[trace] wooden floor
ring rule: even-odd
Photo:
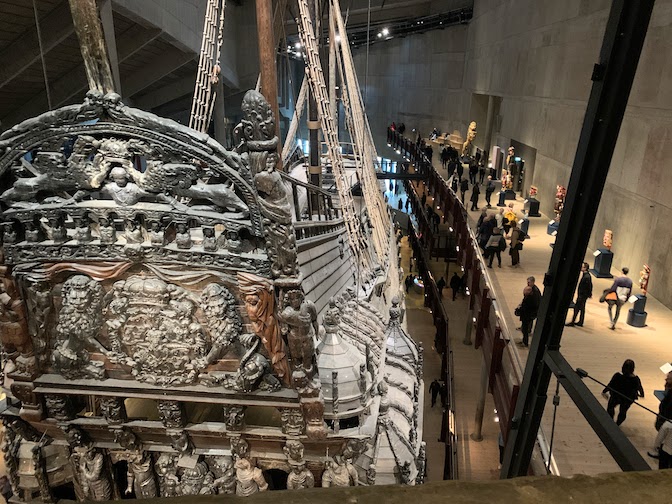
[[[645,328],[635,328],[626,324],[628,305],[624,306],[615,331],[610,331],[606,305],[598,303],[599,294],[611,284],[611,280],[593,278],[594,297],[587,302],[585,327],[565,327],[562,342],[562,352],[573,367],[581,367],[598,380],[607,383],[615,371],[619,371],[624,360],[629,358],[634,360],[645,391],[641,404],[657,412],[658,402],[652,391],[662,389],[665,376],[658,368],[672,358],[667,352],[669,335],[672,331],[672,312],[650,295],[647,302],[648,324]],[[560,474],[567,476],[575,474],[596,474],[621,470],[561,387],[554,436],[554,455]],[[530,239],[525,241],[524,249],[521,253],[521,268],[510,268],[510,256],[503,254],[503,266],[492,270],[498,300],[505,315],[504,323],[511,329],[515,340],[523,335],[514,329],[520,325],[513,311],[522,298],[522,292],[528,276],[534,275],[540,285],[549,263],[554,237],[545,233],[549,217],[531,218]],[[471,363],[463,367],[456,352],[457,400],[458,421],[467,426],[461,433],[465,467],[496,466],[496,461],[488,460],[485,464],[468,456],[474,449],[474,443],[464,439],[474,416],[477,386],[479,373],[477,359],[464,358]],[[654,415],[633,404],[621,429],[654,469],[658,462],[646,456],[655,438]],[[552,431],[553,406],[550,399],[555,392],[556,382],[552,380],[548,392],[549,400],[541,424],[549,438]],[[623,265],[629,267],[636,286],[641,265],[621,264],[615,249],[614,276]],[[452,310],[448,301],[451,328],[467,322],[458,318],[464,310]],[[606,401],[600,395],[602,386],[587,379],[586,384],[606,408]],[[464,473],[465,479],[487,477],[487,471],[481,469]],[[486,405],[486,418],[484,422],[485,443],[488,442],[487,427],[490,422],[488,415],[493,409]],[[398,197],[406,199],[403,193],[396,197],[387,191],[391,206],[396,209]],[[521,362],[525,363],[528,353],[526,349],[516,346]],[[435,274],[442,274],[443,263],[435,263],[432,268]],[[462,350],[460,341],[463,331],[458,331],[460,336],[453,346],[454,351]],[[522,215],[523,202],[519,197],[515,204],[516,211]],[[481,211],[469,212],[473,226]],[[593,267],[593,257],[590,249],[586,254],[586,261]],[[425,427],[432,418],[426,416]],[[426,384],[431,382],[430,376],[426,376]],[[495,439],[494,453],[496,458],[497,447]],[[481,197],[480,208],[486,204]],[[464,383],[466,390],[461,389],[460,382]],[[655,271],[651,280],[655,283]]]

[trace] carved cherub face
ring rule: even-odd
[[[151,223],[151,227],[152,231],[157,232],[161,231],[160,230],[160,226],[158,222],[154,221]]]
[[[181,223],[180,223],[178,224],[177,225],[177,232],[181,234],[182,234],[186,233],[187,229],[185,224]]]
[[[110,177],[119,187],[125,187],[128,182],[128,175],[124,169],[119,167],[116,167],[111,170]]]
[[[210,238],[214,237],[214,229],[212,228],[207,227],[203,228],[203,233],[205,237]]]
[[[78,278],[70,283],[70,287],[67,291],[65,295],[66,302],[71,306],[82,309],[87,307],[91,302],[90,292],[88,286],[89,282],[88,279],[81,280]]]

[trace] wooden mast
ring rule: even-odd
[[[278,107],[278,90],[276,70],[276,41],[273,31],[273,17],[272,0],[256,0],[256,12],[258,36],[261,89],[261,92],[270,105],[275,117],[276,127],[276,134],[279,134],[280,125]]]
[[[97,90],[104,94],[115,91],[114,81],[108,57],[107,49],[97,6],[95,0],[69,0],[70,9],[72,14],[73,22],[78,39],[85,67],[90,90]]]

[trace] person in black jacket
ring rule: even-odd
[[[521,329],[523,337],[520,343],[525,347],[529,347],[529,335],[532,329],[533,322],[536,317],[537,307],[535,307],[535,301],[532,287],[526,286],[523,291],[524,296],[515,313],[521,319]]]
[[[445,279],[441,276],[437,283],[437,287],[439,291],[439,295],[442,299],[442,292],[446,285]]]
[[[450,280],[450,284],[449,284],[453,294],[452,295],[452,300],[455,301],[456,299],[457,293],[459,292],[461,284],[461,279],[458,274],[457,272],[454,272],[453,276]]]
[[[492,178],[492,176],[488,176],[485,192],[485,197],[488,209],[489,208],[491,207],[491,197],[493,192],[494,192],[496,187],[494,182]]]
[[[430,384],[429,391],[431,394],[431,408],[435,405],[437,397],[440,391],[441,387],[440,383],[436,379]]]
[[[585,314],[585,306],[588,298],[592,297],[592,289],[593,289],[591,276],[588,270],[589,266],[587,262],[583,262],[581,267],[582,277],[578,286],[577,293],[572,320],[567,326],[583,326]],[[577,314],[580,314],[578,323],[576,322]]]
[[[475,211],[478,210],[478,201],[480,193],[480,189],[478,184],[474,184],[472,190],[472,194],[470,199],[472,204],[471,207],[471,211]]]
[[[461,179],[460,184],[461,199],[464,206],[465,202],[465,198],[466,192],[468,190],[469,186],[469,182],[465,179]]]
[[[640,379],[634,374],[635,364],[633,360],[627,359],[623,364],[621,373],[615,373],[611,380],[602,392],[603,397],[608,398],[607,412],[613,419],[615,412],[615,406],[620,405],[618,416],[616,420],[617,425],[621,425],[626,418],[627,411],[633,403],[638,397],[644,397],[644,391]]]

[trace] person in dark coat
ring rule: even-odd
[[[532,329],[533,322],[536,317],[536,309],[534,305],[533,291],[531,287],[526,286],[523,292],[524,296],[515,313],[521,319],[521,330],[523,334],[523,339],[519,342],[525,347],[529,347],[529,335]]]
[[[617,425],[621,425],[626,418],[627,411],[633,403],[638,397],[644,397],[644,393],[641,381],[634,373],[635,367],[634,360],[628,359],[623,363],[621,373],[615,373],[607,386],[603,389],[602,393],[603,397],[608,398],[607,412],[613,419],[615,412],[615,406],[620,405],[619,412],[616,421]]]
[[[430,384],[429,391],[431,394],[431,407],[435,407],[434,406],[436,402],[437,395],[439,394],[441,387],[440,383],[436,379]]]
[[[457,195],[458,189],[458,178],[455,176],[452,177],[451,187],[452,191]]]
[[[495,184],[492,178],[492,176],[488,176],[485,192],[485,196],[487,207],[490,208],[491,206],[491,197],[496,188]]]
[[[593,288],[591,276],[589,272],[589,266],[587,262],[583,262],[581,268],[582,276],[577,289],[577,297],[575,303],[573,315],[571,322],[565,325],[570,326],[574,326],[576,325],[580,327],[584,325],[585,309],[587,299],[592,297],[592,292]],[[578,323],[576,322],[577,314],[580,314]]]
[[[469,188],[469,184],[467,180],[465,179],[461,179],[460,184],[461,199],[464,206],[465,202],[465,198],[466,192]]]
[[[472,160],[469,165],[469,179],[471,184],[474,185],[477,183],[478,170],[478,166],[476,162]]]
[[[440,393],[442,406],[444,409],[447,405],[447,387],[446,383],[442,380],[440,387]]]
[[[442,292],[446,285],[445,279],[444,279],[442,275],[437,283],[437,289],[438,287],[440,297],[442,298]]]
[[[462,164],[458,159],[456,162],[456,172],[459,179],[461,179],[463,175],[464,171],[464,168]]]
[[[479,164],[479,183],[483,185],[484,181],[486,170],[485,164],[482,162],[480,163]]]
[[[403,198],[399,198],[398,203],[398,210],[401,211],[403,207]]]
[[[452,277],[449,284],[453,294],[452,295],[452,300],[455,301],[461,285],[461,279],[458,274],[459,273],[455,272]]]
[[[470,199],[472,203],[471,208],[472,211],[478,210],[478,201],[480,193],[480,189],[478,184],[474,184],[472,190],[472,194]]]
[[[409,212],[410,202],[410,198],[408,198],[406,199],[405,208],[407,213]]]
[[[458,162],[453,159],[452,159],[448,162],[447,169],[448,176],[449,178],[455,173]]]

